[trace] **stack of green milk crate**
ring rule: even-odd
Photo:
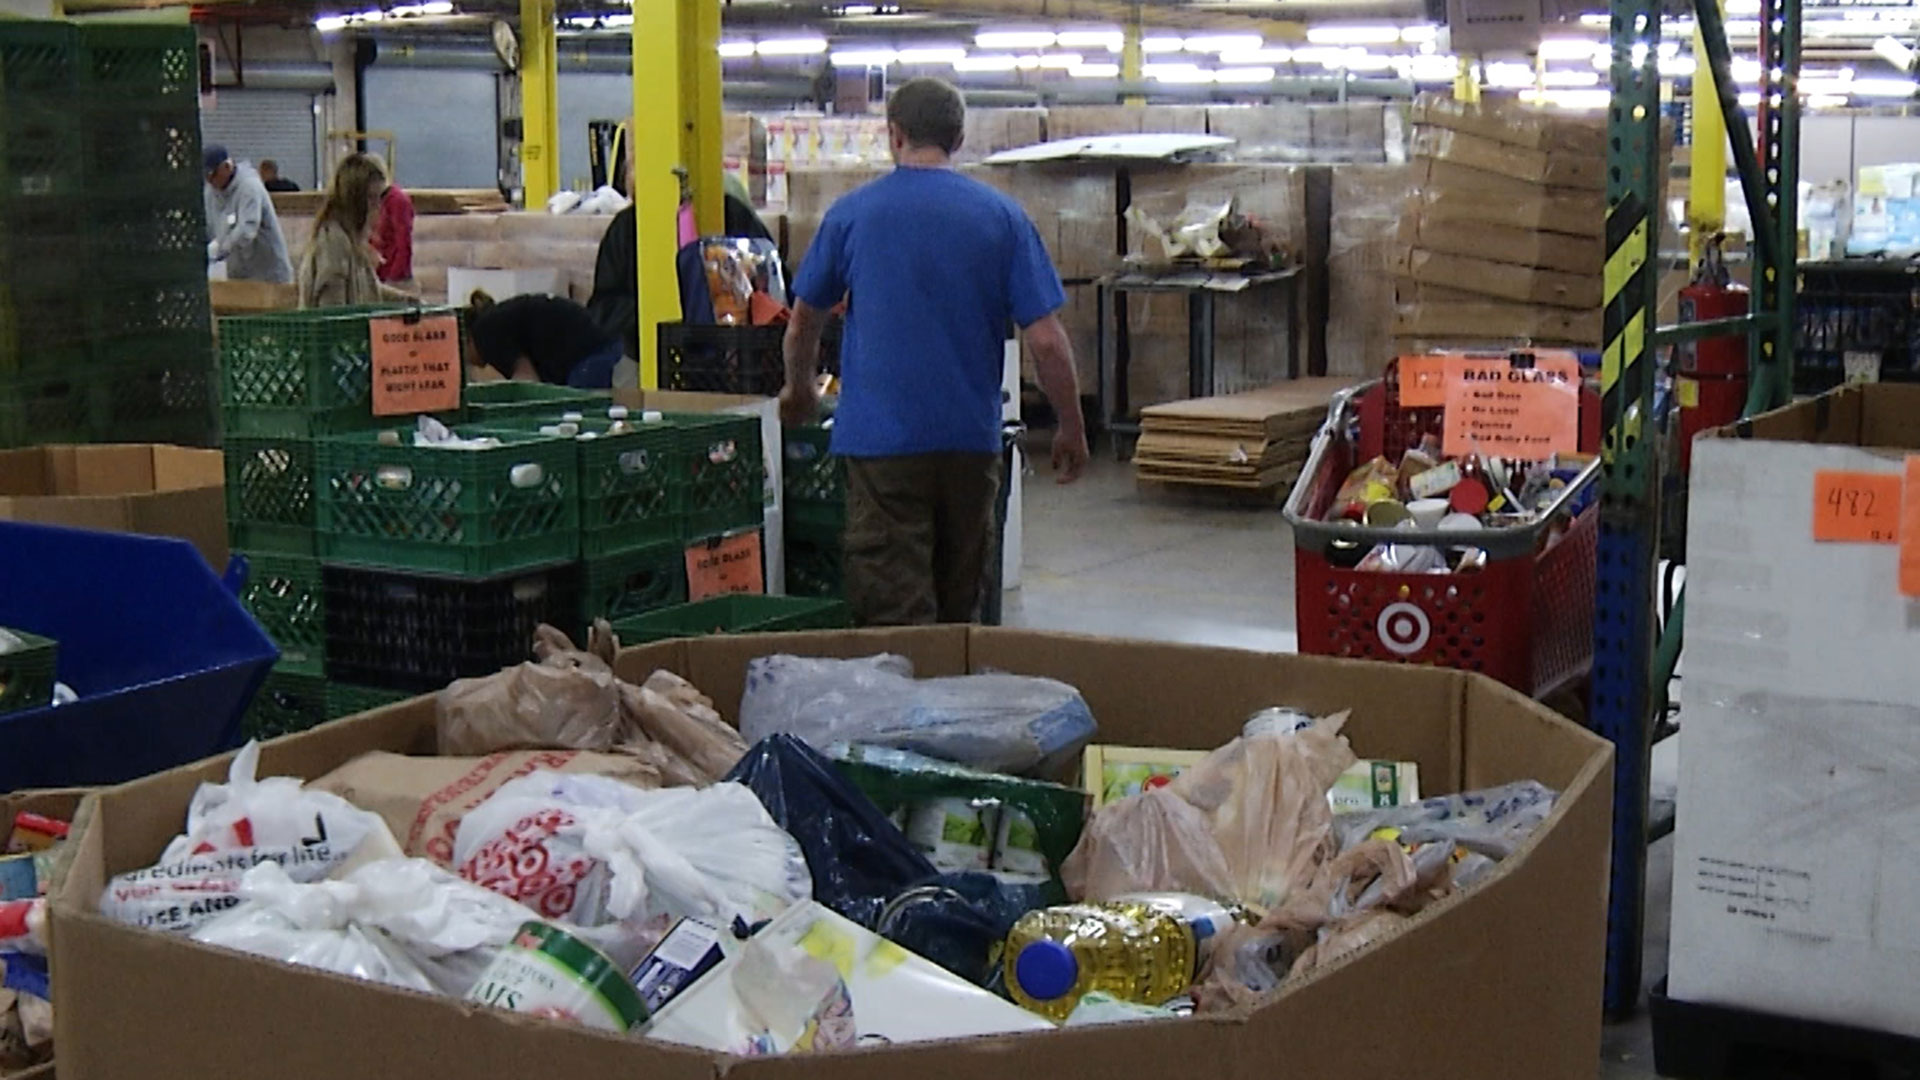
[[[615,406],[606,395],[515,382],[469,386],[467,399],[475,427],[505,435],[535,433],[572,439],[578,457],[580,633],[598,619],[617,621],[687,601],[687,549],[762,526],[765,474],[758,417],[726,414],[659,413]]]
[[[207,295],[198,111],[199,60],[192,28],[0,20],[0,446],[97,441],[158,441],[205,445],[213,438],[211,323]]]
[[[249,736],[270,737],[410,695],[327,680],[327,608],[318,529],[323,480],[318,470],[321,441],[331,436],[370,431],[383,422],[372,415],[370,317],[401,313],[390,307],[288,312],[220,320],[221,409],[224,433],[228,527],[231,547],[251,564],[242,600],[281,650],[283,656],[246,720]]]
[[[831,429],[819,424],[784,429],[782,470],[785,516],[785,565],[787,594],[794,596],[834,598],[844,597],[842,537],[846,526],[846,476],[844,460],[829,452]]]

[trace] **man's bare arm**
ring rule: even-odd
[[[1055,436],[1052,455],[1058,481],[1067,484],[1078,478],[1090,458],[1071,343],[1064,326],[1056,314],[1050,314],[1024,328],[1024,341],[1033,354],[1039,385],[1055,411],[1059,425]]]
[[[802,300],[795,301],[783,343],[785,385],[780,396],[783,422],[791,426],[810,422],[818,410],[819,394],[817,382],[821,339],[827,314]]]

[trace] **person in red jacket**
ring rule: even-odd
[[[376,271],[379,282],[405,286],[411,283],[412,276],[414,206],[411,199],[398,183],[389,183],[381,202],[379,215],[372,238],[372,244],[380,260]]]

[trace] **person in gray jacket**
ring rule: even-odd
[[[212,262],[226,260],[228,279],[261,281],[281,284],[294,282],[294,274],[272,201],[256,170],[249,164],[232,162],[225,147],[215,144],[204,148],[205,183],[204,198],[209,234],[208,259]]]

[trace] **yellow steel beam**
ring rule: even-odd
[[[681,135],[679,161],[687,168],[697,222],[703,236],[724,233],[723,172],[723,130],[720,58],[717,51],[721,33],[721,0],[676,0],[680,8],[680,99]]]
[[[1137,85],[1144,79],[1144,27],[1141,8],[1137,4],[1131,15],[1123,25],[1123,43],[1121,55],[1121,78],[1128,84]],[[1123,102],[1129,105],[1146,105],[1146,98],[1142,95],[1128,95]]]
[[[907,0],[901,6],[906,9],[1029,20],[1100,22],[1125,26],[1137,16],[1147,29],[1191,30],[1218,33],[1258,33],[1270,41],[1284,42],[1305,40],[1305,24],[1298,21],[1257,16],[1213,12],[1166,4],[1142,4],[1129,0]]]
[[[519,72],[523,129],[521,159],[526,208],[542,210],[547,200],[560,188],[560,159],[557,98],[557,49],[554,0],[520,0],[521,59]]]
[[[1697,268],[1704,255],[1706,242],[1725,227],[1725,181],[1727,150],[1725,119],[1720,109],[1716,85],[1700,33],[1696,28],[1693,39],[1694,56],[1698,59],[1691,88],[1691,149],[1688,208],[1690,267]]]
[[[1458,101],[1477,104],[1481,99],[1480,86],[1474,58],[1462,55],[1458,60],[1457,72],[1453,88],[1454,98]]]
[[[655,0],[634,4],[631,37],[633,80],[633,118],[630,133],[634,165],[631,180],[637,232],[637,262],[639,369],[642,388],[658,387],[657,326],[680,318],[675,259],[678,248],[679,179],[674,171],[682,155],[683,35],[692,29],[682,24],[686,5],[678,0]]]

